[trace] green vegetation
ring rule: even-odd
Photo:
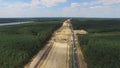
[[[73,53],[73,45],[72,47],[73,43],[69,48],[69,57],[70,55],[69,60],[69,68],[74,68],[74,64]]]
[[[74,19],[72,20],[72,24],[75,30],[76,29],[84,29],[88,31],[90,33],[98,33],[111,32],[115,32],[120,31],[120,19],[114,19],[116,20],[112,19],[109,19],[111,20],[107,19],[101,20],[103,19],[98,20],[88,19],[81,19],[83,20],[79,19]]]
[[[0,18],[0,23],[5,23],[18,22],[22,22],[29,21],[42,22],[53,21],[51,22],[55,21],[58,21],[63,20],[64,22],[65,18]]]
[[[48,22],[50,21],[38,22],[38,21],[33,23],[16,25],[6,26],[0,26],[0,68],[23,68],[24,65],[29,62],[30,59],[44,46],[52,34],[54,30],[55,30],[60,27],[62,23],[59,23],[63,21],[61,20],[57,20],[59,21],[52,21]]]
[[[86,35],[79,35],[79,42],[82,49],[82,51],[83,53],[88,66],[88,68],[120,68],[120,27],[119,29],[120,25],[120,20],[88,20],[74,19],[72,22],[74,29],[84,29],[88,31],[90,33]]]

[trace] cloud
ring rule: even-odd
[[[114,17],[112,18],[116,17],[120,18],[120,13],[119,15],[120,9],[119,8],[120,6],[115,7],[117,6],[107,5],[103,5],[105,6],[101,5],[89,6],[89,9],[88,7],[86,8],[81,7],[82,5],[81,3],[81,6],[78,2],[79,6],[78,8],[74,8],[71,6],[63,8],[65,9],[60,10],[59,14],[61,14],[63,16],[67,16],[80,17],[112,17],[110,18]]]
[[[80,4],[84,5],[109,5],[120,4],[120,0],[96,0],[89,2],[84,2]]]
[[[22,7],[20,8],[29,7],[27,8],[31,7],[30,8],[43,7],[52,7],[62,3],[64,3],[68,0],[30,0],[32,1],[28,2],[17,1],[13,3],[4,2],[0,2],[0,6],[2,6],[4,3],[4,6],[9,7],[20,7],[18,8]],[[4,1],[2,0],[0,0],[0,1]]]
[[[48,7],[54,6],[60,3],[64,3],[68,0],[42,0],[40,1],[41,5]]]
[[[120,4],[120,0],[96,0],[96,2],[106,5],[119,4]]]
[[[108,9],[109,8],[110,9],[114,7],[111,6],[94,6],[89,8],[94,9],[102,9],[100,8],[104,9]]]
[[[32,0],[30,5],[33,7],[38,6],[48,7],[57,6],[55,5],[62,3],[64,3],[68,0]]]
[[[75,2],[75,1],[68,6],[67,0],[32,0],[28,2],[21,1],[12,3],[4,2],[6,3],[0,2],[0,17],[120,17],[120,12],[119,14],[120,10],[120,4],[119,6],[115,6],[115,5],[120,3],[119,1],[120,1],[120,0],[97,0],[93,0],[89,2],[85,1],[87,2]],[[67,5],[63,7],[63,6],[60,8],[52,7],[58,5],[62,3],[65,3],[65,1]]]
[[[74,8],[79,7],[81,5],[78,3],[71,3],[71,7]]]
[[[18,8],[13,8],[5,9],[0,11],[0,17],[9,17],[7,16],[12,17],[116,17],[120,18],[120,13],[119,15],[120,10],[119,7],[105,6],[96,6],[92,8],[86,9],[88,8],[79,8],[81,9],[77,8],[73,8],[70,6],[71,7],[66,7],[59,9],[56,10],[52,9],[48,10],[50,9],[42,10],[42,8],[40,9],[33,8],[31,9],[25,10]]]

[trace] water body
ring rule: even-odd
[[[11,23],[1,23],[0,26],[11,25],[15,25],[27,23],[32,23],[30,22],[15,22]]]

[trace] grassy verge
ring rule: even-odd
[[[69,55],[70,59],[68,60],[70,61],[69,64],[69,68],[74,68],[74,64],[73,53],[73,45],[69,46]]]

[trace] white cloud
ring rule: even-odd
[[[61,9],[53,10],[54,9],[49,10],[45,10],[33,8],[31,9],[25,10],[18,8],[11,8],[7,9],[9,8],[0,11],[0,17],[9,17],[7,16],[12,17],[16,17],[14,16],[21,17],[119,17],[120,19],[120,13],[119,15],[120,10],[119,7],[103,6],[105,7],[101,6],[97,6],[92,8],[86,9],[87,8],[82,8],[78,9],[80,8],[65,7]]]
[[[65,7],[64,9],[60,10],[59,14],[62,16],[67,16],[80,17],[120,17],[120,13],[119,15],[120,10],[119,7],[111,6],[94,6],[90,8],[79,8]]]
[[[71,7],[74,8],[79,7],[81,5],[78,3],[71,3]]]
[[[111,5],[119,4],[120,6],[120,0],[94,0],[89,2],[84,2],[76,3],[82,6],[90,6],[103,5],[108,5],[106,6]]]
[[[26,4],[26,5],[30,5],[32,7],[38,6],[40,2],[40,0],[32,0],[30,4]]]
[[[89,8],[94,9],[100,9],[103,8],[101,9],[105,8],[103,9],[107,8],[106,9],[110,8],[114,8],[111,6],[94,6]]]
[[[47,9],[37,8],[40,7],[50,7],[58,5],[58,4],[66,2],[68,0],[30,0],[32,1],[28,3],[23,2],[7,3],[1,3],[0,6],[0,17],[16,17],[14,16],[21,17],[31,17],[29,16],[33,17],[31,16],[36,17],[48,17],[46,16],[51,17],[49,16],[54,17],[58,16],[61,17],[70,17],[68,16],[73,17],[120,17],[120,12],[119,14],[120,10],[120,5],[118,6],[113,6],[113,4],[119,4],[120,2],[120,0],[96,0],[89,2],[84,2],[76,3],[78,2],[70,3],[72,4],[68,7],[65,7],[57,9],[58,8],[51,9]],[[4,6],[2,9],[1,5]],[[30,8],[31,7],[33,8]]]
[[[81,4],[85,6],[92,5],[102,4],[103,5],[111,5],[116,4],[120,4],[120,0],[93,0],[95,1],[87,2],[82,2]]]
[[[30,7],[39,6],[48,7],[57,6],[55,5],[62,3],[64,3],[68,0],[32,0],[30,5],[32,6]]]
[[[54,6],[60,3],[63,3],[67,1],[68,0],[42,0],[40,1],[41,5],[48,7]]]
[[[5,5],[3,6],[10,7],[20,7],[18,8],[22,7],[20,8],[29,7],[33,7],[31,8],[40,7],[52,7],[57,5],[61,3],[64,3],[68,0],[31,0],[31,2],[19,2],[21,1],[12,3],[3,2],[0,2],[0,6]],[[0,1],[1,1],[2,0],[0,0]]]
[[[116,4],[120,4],[120,0],[96,0],[96,2],[106,5]]]

